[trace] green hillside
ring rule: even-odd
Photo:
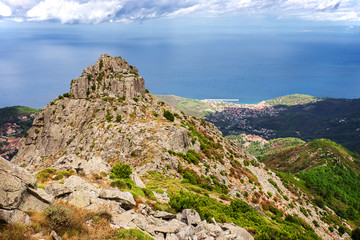
[[[189,115],[201,118],[205,117],[210,112],[216,111],[215,110],[215,108],[211,106],[211,105],[199,100],[195,99],[183,98],[178,96],[172,95],[154,95],[156,98],[177,109]]]
[[[305,104],[320,101],[325,99],[321,98],[315,97],[309,95],[299,94],[294,94],[292,95],[288,95],[272,99],[265,101],[268,104],[273,106],[280,105],[292,106],[294,105]]]
[[[12,106],[14,107],[9,107],[1,108],[0,111],[0,124],[3,124],[9,122],[14,122],[18,121],[17,118],[19,116],[24,115],[28,115],[33,113],[35,114],[40,113],[41,109],[37,109],[23,106]]]
[[[273,139],[269,141],[261,146],[261,142],[253,142],[247,150],[250,153],[256,157],[261,160],[262,159],[275,154],[283,150],[296,146],[300,144],[305,143],[303,140],[297,138],[293,138],[289,137],[290,138],[281,138]]]
[[[268,158],[263,161],[272,169],[276,170],[285,185],[294,193],[298,192],[299,188],[313,196],[314,204],[321,208],[326,205],[334,210],[337,215],[350,221],[355,225],[360,225],[360,217],[359,213],[360,205],[360,158],[358,154],[352,152],[338,144],[326,139],[318,139],[282,151]],[[337,219],[324,216],[324,219],[330,223],[339,224]]]

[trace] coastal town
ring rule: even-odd
[[[20,141],[22,136],[26,131],[36,116],[33,112],[29,114],[18,115],[16,119],[8,119],[11,121],[0,124],[0,156],[8,160],[10,160],[17,152],[20,145]]]
[[[231,106],[227,106],[222,110],[212,114],[206,117],[207,120],[213,123],[221,129],[225,135],[249,134],[258,136],[264,139],[271,139],[275,134],[273,130],[264,128],[254,127],[251,123],[251,119],[256,118],[266,117],[270,117],[278,115],[282,111],[286,108],[278,107],[275,108],[271,106],[263,104],[257,104],[255,105],[251,105]]]

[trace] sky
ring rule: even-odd
[[[10,19],[16,21],[58,21],[62,23],[72,24],[76,23],[83,24],[95,24],[103,22],[130,22],[147,19],[176,17],[188,15],[207,16],[217,16],[233,14],[248,15],[259,15],[270,16],[274,18],[296,18],[310,20],[335,21],[359,21],[359,17],[360,4],[358,0],[186,0],[182,1],[174,0],[141,0],[137,1],[131,0],[0,0],[0,15],[2,19]]]
[[[0,107],[22,105],[42,108],[60,94],[69,91],[70,81],[81,75],[82,69],[95,62],[102,53],[123,57],[131,64],[137,66],[145,80],[146,86],[155,94],[173,94],[191,98],[244,98],[244,102],[255,102],[286,94],[301,93],[324,97],[359,98],[360,84],[360,42],[360,1],[354,0],[188,0],[181,1],[169,0],[0,0]]]

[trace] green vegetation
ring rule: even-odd
[[[336,214],[342,218],[352,221],[355,225],[360,223],[360,216],[359,212],[360,204],[360,191],[358,187],[360,184],[360,160],[358,156],[340,145],[325,139],[314,140],[308,143],[304,143],[292,148],[282,151],[271,157],[265,159],[265,163],[272,168],[283,172],[277,172],[277,175],[282,179],[284,186],[298,196],[298,188],[313,197],[312,203],[320,208],[327,206],[334,210]],[[301,209],[304,215],[309,214],[305,209]],[[336,223],[334,219],[328,217],[328,221]],[[292,159],[290,164],[288,159]]]
[[[288,95],[280,97],[265,101],[268,104],[273,106],[282,105],[291,106],[295,105],[306,104],[324,100],[324,98],[313,97],[313,96],[301,94],[294,94],[292,95]]]
[[[164,110],[164,112],[163,116],[169,121],[173,122],[174,120],[174,115],[168,110]]]
[[[111,170],[110,178],[113,179],[119,178],[120,179],[125,178],[129,178],[132,172],[131,168],[129,164],[126,164],[121,162],[114,165]]]
[[[81,216],[75,211],[73,209],[66,206],[56,205],[50,205],[46,210],[46,215],[47,219],[49,222],[49,227],[54,230],[55,230],[57,234],[62,235],[66,232],[72,231],[73,232],[81,232],[83,229]]]
[[[116,236],[117,236],[117,238],[113,240],[155,240],[147,234],[141,231],[142,230],[134,229],[122,229],[120,230],[119,230]]]
[[[209,104],[196,99],[194,99],[184,98],[172,95],[154,95],[156,98],[177,109],[181,111],[182,111],[188,115],[197,117],[202,118],[208,115],[209,112],[215,110],[214,107]]]
[[[248,152],[256,157],[260,160],[264,159],[279,152],[301,144],[306,143],[302,140],[297,138],[293,138],[289,137],[290,138],[281,138],[273,139],[266,143],[262,145],[261,144],[260,142],[252,142],[250,146],[247,150]]]
[[[311,239],[320,239],[315,233],[313,229],[301,219],[297,217],[293,217],[294,221],[293,222],[284,220],[279,216],[281,214],[277,212],[278,215],[274,215],[272,220],[268,220],[262,216],[241,199],[232,200],[230,205],[225,205],[212,198],[189,192],[181,191],[171,196],[170,205],[178,211],[188,208],[193,208],[198,212],[203,220],[209,221],[213,218],[218,222],[233,222],[239,226],[251,229],[256,233],[255,239]]]

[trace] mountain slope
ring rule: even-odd
[[[360,204],[360,192],[358,187],[360,184],[360,159],[358,154],[353,153],[345,148],[329,140],[323,139],[319,139],[306,143],[300,144],[292,148],[287,149],[265,159],[264,162],[271,168],[280,171],[278,173],[286,185],[295,192],[300,188],[309,194],[314,196],[314,203],[322,209],[326,205],[335,211],[338,216],[350,220],[354,225],[358,225],[360,222],[359,208]],[[328,222],[338,224],[338,220],[331,218],[324,219]],[[295,176],[291,174],[295,172]]]
[[[145,88],[144,81],[136,69],[121,58],[102,55],[95,64],[85,69],[81,76],[72,81],[70,93],[60,96],[45,107],[34,121],[34,125],[23,140],[19,152],[11,161],[36,173],[40,180],[47,179],[45,188],[61,187],[61,183],[72,186],[71,178],[97,185],[86,187],[94,192],[84,194],[92,198],[87,202],[71,200],[67,194],[56,195],[59,200],[76,203],[85,208],[99,207],[100,198],[112,198],[106,193],[116,187],[124,191],[131,191],[132,195],[146,206],[137,203],[133,208],[138,212],[148,210],[165,209],[172,211],[180,211],[186,208],[196,208],[203,220],[209,221],[213,218],[218,222],[232,221],[242,227],[248,229],[257,239],[318,239],[320,235],[324,239],[337,239],[337,232],[329,232],[327,223],[321,221],[320,216],[306,195],[298,196],[286,189],[278,177],[237,145],[226,139],[215,126],[203,120],[191,117],[176,110],[157,100]],[[112,180],[117,167],[127,163],[135,175],[134,183],[127,179]],[[143,225],[144,221],[134,221],[125,225],[141,229],[160,240],[156,232]],[[119,220],[119,212],[113,212],[113,221]],[[302,213],[301,208],[306,208],[311,215]],[[81,193],[70,193],[73,198]],[[296,203],[300,200],[305,203],[301,206]],[[141,184],[139,178],[146,184]]]

